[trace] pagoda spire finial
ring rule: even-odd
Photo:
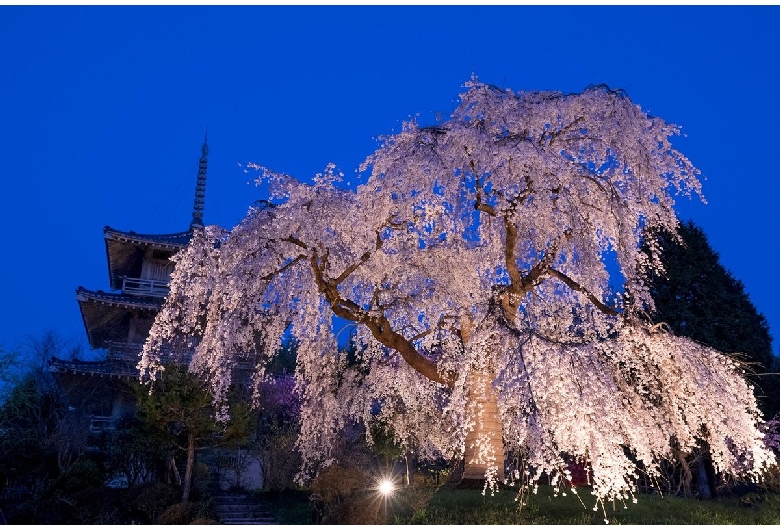
[[[199,161],[199,167],[198,171],[194,201],[194,207],[192,216],[192,220],[190,224],[190,229],[198,228],[204,226],[203,219],[203,215],[205,199],[205,193],[207,170],[207,160],[208,154],[207,135],[208,131],[206,127],[206,132],[204,136],[204,141],[201,150],[201,157]]]

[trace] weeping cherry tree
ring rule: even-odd
[[[160,369],[159,351],[183,340],[196,350],[190,368],[210,379],[217,400],[226,395],[233,367],[245,352],[265,344],[255,375],[256,385],[288,332],[297,340],[296,388],[302,402],[301,429],[297,445],[305,461],[300,476],[304,481],[333,460],[334,443],[343,427],[353,421],[389,426],[398,443],[413,448],[421,457],[460,456],[465,459],[464,479],[480,479],[490,487],[519,478],[531,489],[544,474],[559,488],[566,482],[569,462],[582,462],[592,475],[593,492],[600,501],[632,498],[640,471],[657,477],[659,462],[706,441],[718,472],[756,477],[774,459],[762,442],[760,415],[741,366],[725,354],[667,332],[644,316],[653,308],[647,274],[662,272],[659,245],[645,237],[662,229],[676,234],[675,197],[701,194],[697,168],[669,142],[679,129],[637,107],[624,93],[598,85],[578,94],[505,91],[472,79],[451,118],[432,127],[407,122],[400,133],[387,137],[360,168],[362,185],[350,188],[332,165],[309,184],[259,166],[259,180],[269,185],[274,206],[254,208],[232,232],[207,226],[178,257],[170,293],[145,346],[140,366],[143,377],[153,378]],[[334,321],[354,323],[355,361],[339,352]],[[503,467],[508,454],[523,456],[511,470]]]

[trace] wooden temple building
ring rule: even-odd
[[[115,430],[123,416],[135,412],[135,394],[131,387],[139,378],[138,364],[143,345],[168,292],[169,281],[174,265],[170,258],[187,246],[195,231],[204,227],[203,218],[207,172],[208,144],[204,138],[197,176],[192,218],[187,231],[165,234],[142,234],[131,231],[122,231],[106,226],[103,231],[106,251],[110,291],[92,290],[79,286],[75,292],[89,343],[92,348],[106,350],[106,358],[99,361],[83,361],[52,358],[48,366],[72,410],[83,412],[92,433]],[[212,470],[221,489],[238,486],[253,489],[262,487],[264,480],[259,457],[256,452],[236,447],[211,449]],[[239,384],[248,384],[254,363],[248,362],[254,353],[236,365],[234,376]],[[163,361],[188,363],[192,352],[169,352],[163,352]]]
[[[110,291],[92,290],[80,286],[75,291],[90,347],[107,351],[106,359],[98,361],[63,360],[55,357],[50,362],[50,369],[71,406],[84,411],[89,417],[91,431],[96,432],[114,428],[118,420],[133,408],[134,397],[126,383],[129,379],[138,379],[137,363],[144,342],[168,292],[168,285],[174,265],[170,258],[187,245],[196,229],[203,227],[203,217],[207,171],[208,145],[204,139],[198,170],[192,218],[188,231],[168,234],[142,234],[131,231],[122,231],[106,226],[103,230],[108,269]],[[187,353],[169,353],[169,361],[187,362]]]

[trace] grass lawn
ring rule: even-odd
[[[519,510],[515,499],[517,488],[504,488],[494,496],[483,496],[479,490],[456,490],[452,484],[440,487],[420,487],[397,490],[391,502],[389,522],[393,524],[471,524],[476,525],[501,524],[604,524],[605,515],[600,506],[597,512],[592,509],[596,502],[587,487],[577,489],[585,508],[575,495],[568,493],[566,497],[553,497],[552,487],[540,486],[537,494],[529,497],[527,506]],[[640,495],[636,504],[630,503],[625,507],[619,503],[605,505],[609,524],[780,524],[780,494],[749,494],[741,497],[718,499],[709,501],[652,495]],[[312,524],[312,509],[308,502],[308,491],[260,494],[280,524]]]
[[[483,496],[479,490],[458,490],[451,485],[425,491],[420,488],[400,491],[395,500],[393,522],[397,524],[604,524],[605,517],[601,507],[596,511],[592,510],[596,501],[589,488],[581,487],[577,488],[581,501],[574,495],[553,497],[552,487],[540,486],[537,494],[529,497],[527,505],[520,510],[515,499],[517,488],[505,488],[494,496]],[[709,501],[652,495],[639,495],[637,504],[606,503],[606,516],[610,524],[780,524],[780,494],[751,494],[740,498],[718,499]],[[743,506],[740,500],[749,498],[752,507]]]

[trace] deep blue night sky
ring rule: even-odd
[[[756,307],[768,317],[777,348],[780,331],[780,291],[777,287],[779,228],[776,204],[780,195],[777,155],[780,142],[780,7],[428,7],[345,8],[347,7],[0,7],[0,225],[6,235],[0,262],[3,302],[0,306],[0,344],[7,350],[48,329],[86,343],[74,289],[109,289],[102,226],[149,233],[185,231],[190,220],[200,147],[208,125],[210,149],[205,221],[232,227],[261,194],[238,165],[251,161],[307,179],[333,161],[349,175],[376,146],[375,137],[398,130],[402,120],[419,113],[421,121],[431,122],[438,111],[446,116],[473,71],[483,81],[518,90],[580,91],[589,84],[603,83],[626,90],[632,99],[653,114],[682,126],[686,136],[675,143],[705,173],[704,189],[709,205],[682,200],[680,216],[702,225],[723,262],[745,285]]]

